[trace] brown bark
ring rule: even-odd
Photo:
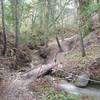
[[[79,21],[80,19],[79,26],[79,30],[80,42],[81,47],[82,57],[86,56],[84,45],[83,36],[82,26],[83,24],[83,17],[80,16],[80,11],[84,9],[84,4],[85,6],[86,2],[85,0],[79,0],[79,11],[78,9],[79,17]]]
[[[53,62],[49,63],[51,64],[43,65],[41,66],[26,73],[20,76],[24,79],[32,79],[30,78],[35,79],[47,73],[47,72],[52,70],[52,68],[53,68],[57,65]]]
[[[59,40],[58,36],[56,36],[56,39],[59,49],[60,52],[63,52],[63,50]]]
[[[6,48],[7,42],[6,37],[5,24],[5,19],[4,8],[4,4],[3,0],[1,0],[1,4],[2,14],[2,21],[3,33],[3,47],[4,45],[3,50],[3,55],[5,55],[7,47]]]
[[[16,37],[15,44],[15,48],[18,48],[19,42],[19,36],[20,32],[19,27],[19,21],[18,14],[19,16],[18,11],[18,0],[15,0],[15,31]]]

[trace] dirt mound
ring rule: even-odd
[[[14,69],[15,69],[15,60],[12,58],[0,58],[0,78],[2,78],[2,79],[6,77],[7,78],[8,77],[7,72],[7,71],[10,72]]]
[[[40,46],[38,51],[38,55],[45,61],[42,63],[47,63],[49,55],[50,55],[50,48],[44,46]]]
[[[14,45],[15,41],[14,43],[15,39],[14,34],[12,33],[7,33],[7,49],[6,56],[13,56],[14,54],[15,53],[12,54],[8,52],[10,51],[14,51],[13,48],[14,50]],[[2,55],[3,45],[3,34],[1,30],[0,32],[0,55]]]
[[[0,33],[0,55],[2,55],[1,52],[2,54],[3,44],[3,37],[2,39],[3,35],[1,31]]]
[[[27,47],[23,46],[21,47],[19,47],[16,52],[16,63],[17,67],[23,67],[28,66],[31,62],[32,60],[30,48],[29,50]]]
[[[89,68],[91,74],[91,78],[97,80],[99,80],[100,82],[100,57],[96,59],[89,65],[88,69]]]
[[[0,34],[0,44],[3,44],[3,37],[2,39],[3,35],[1,31]]]
[[[49,48],[44,47],[40,47],[39,52],[40,57],[43,57],[41,58],[46,59],[50,52]]]

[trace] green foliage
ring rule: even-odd
[[[25,32],[20,35],[20,39],[22,43],[27,43],[31,42],[32,37],[31,33],[27,32]]]
[[[18,15],[19,21],[20,33],[24,33],[20,36],[22,42],[25,43],[32,42],[33,44],[37,44],[45,41],[49,38],[55,37],[58,33],[60,33],[67,37],[72,36],[69,34],[71,33],[67,31],[64,35],[61,28],[58,32],[57,29],[58,25],[60,28],[62,21],[61,23],[61,19],[65,17],[66,19],[66,15],[70,15],[73,9],[67,8],[68,5],[71,5],[72,0],[47,0],[48,3],[46,5],[46,0],[29,0],[32,2],[30,2],[27,0],[18,0]],[[14,20],[15,8],[15,1],[13,0],[5,0],[5,14],[7,26],[9,27],[10,31],[15,31],[15,24]],[[81,11],[80,15],[83,16],[87,16],[89,17],[95,11],[99,10],[100,8],[100,3],[96,3],[90,2],[87,1],[87,5],[85,5]],[[89,20],[86,24],[85,22],[85,35],[87,35],[92,29],[91,23]],[[34,31],[34,30],[38,31],[42,31],[40,32],[36,32],[37,35],[34,38],[32,35]],[[64,26],[65,28],[71,26]],[[23,32],[26,30],[28,32]],[[81,27],[84,29],[84,26]],[[67,21],[63,23],[67,23]],[[91,1],[93,0],[88,0]],[[32,20],[33,18],[33,22]],[[72,33],[74,33],[73,31]],[[72,30],[72,27],[71,28]]]
[[[84,7],[80,9],[80,16],[85,18],[85,21],[83,21],[83,25],[81,27],[83,31],[83,35],[84,37],[88,35],[92,30],[92,25],[93,25],[91,17],[92,14],[100,9],[100,3],[95,3],[91,1],[92,2],[90,2],[86,5],[84,5]]]
[[[92,33],[93,28],[92,30],[92,25],[91,18],[88,18],[87,24],[86,22],[84,26],[82,26],[84,32],[83,33],[83,37],[87,36],[91,31]]]
[[[46,0],[34,0],[36,1],[32,0],[28,1],[29,0],[18,0],[18,12],[17,12],[19,23],[19,27],[20,33],[22,33],[20,37],[22,42],[30,42],[30,41],[34,43],[44,41],[46,40],[46,42],[48,38],[55,37],[58,32],[56,32],[56,28],[55,25],[58,20],[59,22],[59,20],[64,12],[66,7],[64,6],[67,6],[69,1],[71,0],[66,1],[68,0],[62,0],[62,2],[60,5],[60,1],[58,0],[47,0],[48,3],[46,5]],[[15,30],[15,1],[13,0],[5,0],[5,14],[7,26],[9,27],[9,31],[14,32]],[[32,37],[31,30],[33,33],[35,29],[39,31],[42,30],[43,30],[42,35],[40,32],[40,35],[36,36],[35,39]],[[26,31],[28,32],[23,32]],[[61,5],[61,7],[59,6]],[[32,20],[33,18],[33,22]]]
[[[79,100],[79,97],[74,95],[69,95],[62,91],[60,91],[50,90],[48,94],[47,93],[46,97],[43,97],[43,100]]]
[[[94,12],[100,9],[100,3],[95,3],[97,4],[93,3],[90,3],[88,6],[84,7],[85,8],[81,11],[80,15],[83,16],[89,16]]]
[[[25,31],[27,32],[23,32],[20,36],[20,39],[21,43],[27,43],[25,44],[30,43],[32,43],[34,47],[34,45],[44,44],[44,43],[47,39],[46,35],[45,35],[41,32],[40,31],[36,31],[36,34],[32,34],[31,32]]]

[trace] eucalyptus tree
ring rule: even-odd
[[[34,24],[36,20],[37,16],[37,10],[34,10],[32,14],[32,20],[31,18],[32,24],[31,29],[33,33]]]
[[[64,40],[64,15],[62,11],[61,13],[61,38],[63,42]],[[59,6],[61,12],[63,5],[63,1],[61,0],[59,2]]]
[[[19,4],[18,0],[15,0],[15,30],[16,38],[15,43],[15,47],[18,48],[19,42],[18,44],[19,40],[19,33],[20,35],[19,28],[19,24],[18,11],[18,2]]]
[[[83,21],[82,17],[80,15],[81,10],[83,10],[84,4],[85,3],[84,0],[79,0],[79,7],[78,11],[79,17],[79,30],[80,42],[81,49],[82,55],[82,57],[86,56],[85,48],[84,48],[83,35],[82,23]]]
[[[50,6],[51,8],[51,9],[50,13],[51,11],[50,15],[50,19],[52,22],[53,24],[54,22],[53,27],[53,31],[54,29],[53,34],[54,32],[53,36],[55,36],[58,47],[60,52],[63,52],[63,49],[61,44],[59,40],[59,36],[60,32],[58,29],[59,24],[58,26],[57,23],[58,25],[58,21],[54,19],[56,19],[59,15],[60,18],[59,14],[60,12],[61,16],[61,19],[60,17],[61,21],[64,21],[62,19],[62,15],[63,11],[62,10],[61,1],[57,0],[59,1],[53,0]],[[63,24],[63,23],[64,22],[60,23]],[[61,24],[62,28],[63,28],[63,27]],[[61,34],[63,34],[62,32]],[[55,21],[56,21],[56,22],[55,23]],[[50,24],[51,24],[51,23],[50,22]],[[49,26],[49,28],[50,28],[50,27]]]
[[[100,22],[100,8],[98,11],[99,17],[98,15],[99,19],[99,24]],[[96,2],[100,4],[100,0],[96,0],[98,1]]]
[[[49,14],[49,0],[44,0],[44,8],[45,6],[44,11],[44,26],[43,27],[45,28],[43,28],[45,36],[47,33],[48,35],[48,26]],[[46,39],[45,41],[45,45],[48,46],[47,40]],[[47,39],[47,37],[45,38]]]
[[[3,34],[3,55],[5,55],[7,47],[6,32],[5,29],[5,14],[4,10],[5,12],[4,7],[4,1],[2,0],[0,0],[1,1],[1,5],[2,15],[2,22]]]
[[[15,33],[15,48],[17,48],[19,44],[20,28],[20,23],[21,19],[20,21],[22,14],[22,10],[23,0],[9,0],[11,8],[12,16],[13,23],[12,23],[14,27]]]
[[[85,53],[84,43],[83,43],[83,33],[87,29],[83,27],[86,26],[85,24],[88,24],[84,22],[89,19],[92,18],[91,14],[93,14],[94,12],[100,11],[99,9],[100,9],[100,3],[98,3],[99,0],[79,0],[79,15],[80,15],[80,25],[79,25],[79,28],[80,28],[80,43],[81,43],[81,51],[82,51],[82,55],[84,57],[87,54]],[[89,22],[88,22],[89,23]],[[93,24],[94,24],[94,23]],[[91,26],[92,27],[92,26]]]
[[[44,40],[44,42],[47,47],[48,42],[48,38],[49,28],[48,30],[50,21],[50,15],[51,9],[50,9],[52,1],[53,0],[49,1],[51,0],[41,0],[43,1],[39,0],[40,4],[39,3],[40,10],[38,7],[38,12],[37,10],[39,17],[38,17],[40,22],[39,25],[40,23],[39,27],[40,25],[40,30],[42,34],[44,37],[43,42]]]

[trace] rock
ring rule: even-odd
[[[81,73],[83,74],[79,75],[75,81],[75,85],[79,87],[86,87],[88,85],[90,77],[90,75],[85,73]]]

